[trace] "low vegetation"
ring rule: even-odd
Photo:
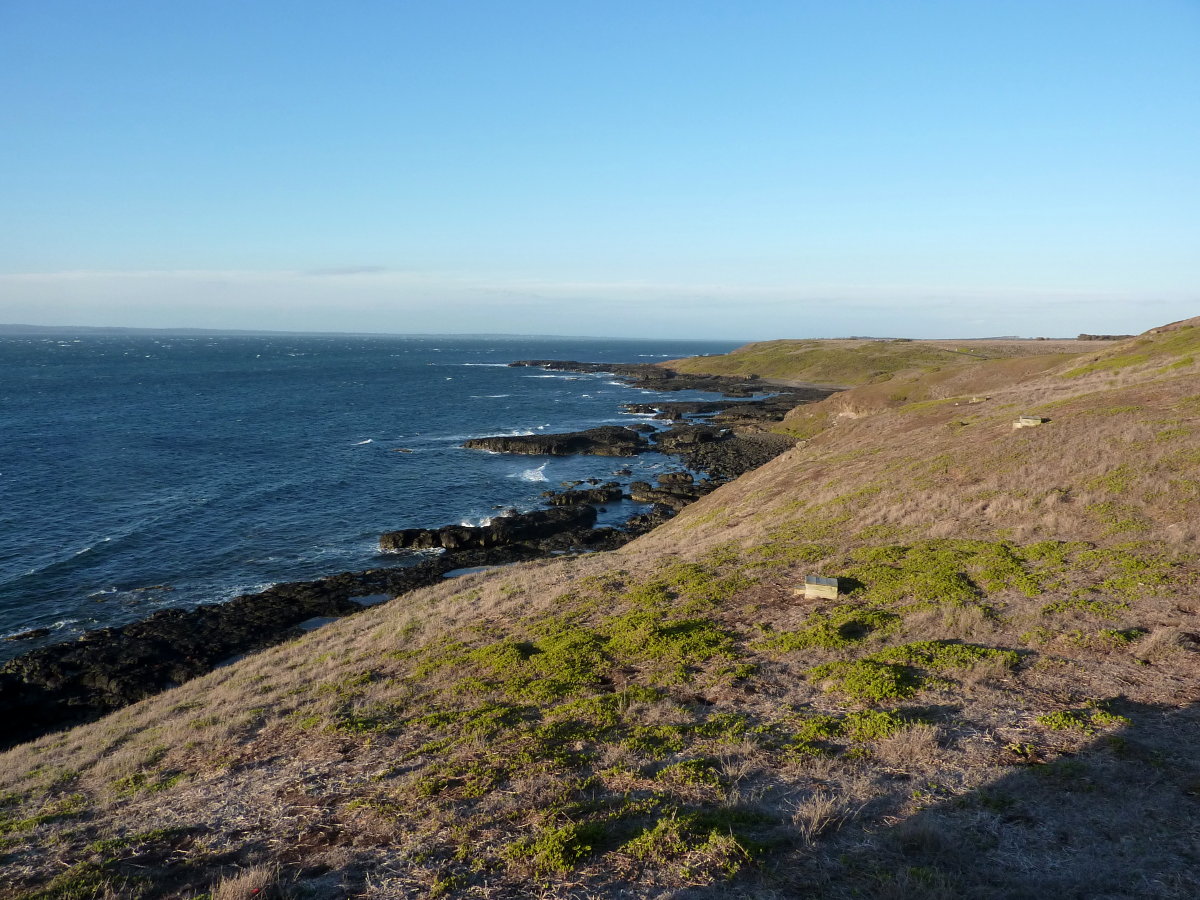
[[[1038,358],[900,343],[831,347],[752,345],[737,366],[787,356],[829,382],[855,359],[905,395],[851,419],[823,400],[827,425],[804,446],[720,489],[621,551],[530,563],[462,577],[367,611],[92,723],[9,751],[0,770],[1,898],[663,897],[1006,897],[1039,895],[1188,898],[1200,893],[1193,843],[1200,779],[1194,748],[1200,735],[1200,648],[1194,503],[1200,459],[1190,335],[1186,327],[1109,346],[1086,359]],[[961,387],[942,370],[907,377],[901,364],[1012,372],[977,404],[970,389],[937,398],[916,393]],[[813,572],[838,578],[838,598],[806,601],[795,589]],[[1045,427],[1012,431],[1014,414],[1045,409]]]

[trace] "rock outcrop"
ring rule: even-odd
[[[678,425],[666,430],[658,432],[651,437],[656,449],[664,453],[682,453],[687,452],[701,444],[708,443],[721,439],[728,432],[724,429],[708,425]]]
[[[762,465],[796,445],[794,438],[783,435],[763,433],[728,436],[721,440],[701,443],[682,453],[682,459],[689,468],[706,472],[710,477],[723,481],[732,480],[749,471]]]
[[[666,507],[674,513],[715,489],[718,484],[707,481],[696,484],[673,484],[655,487],[644,481],[635,481],[630,486],[630,496],[634,501]]]
[[[596,509],[586,505],[566,505],[549,509],[496,517],[487,524],[478,526],[453,525],[434,529],[407,529],[387,532],[380,536],[380,549],[385,551],[414,550],[442,548],[449,550],[483,549],[540,540],[563,532],[588,530],[596,523]]]
[[[626,457],[633,456],[651,449],[650,445],[635,428],[620,426],[602,426],[584,431],[557,434],[517,435],[492,436],[470,439],[463,443],[462,447],[493,452],[533,455],[565,455],[582,454]]]
[[[547,491],[543,495],[551,506],[566,506],[582,504],[595,505],[616,502],[622,499],[624,493],[620,484],[616,482],[610,482],[597,487],[571,490],[561,492]]]

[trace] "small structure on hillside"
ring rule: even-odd
[[[1013,422],[1012,428],[1015,429],[1030,427],[1035,427],[1046,423],[1050,421],[1048,418],[1039,416],[1029,415],[1022,415]]]
[[[804,587],[794,589],[795,594],[802,595],[804,600],[827,599],[837,599],[839,591],[839,583],[837,578],[825,577],[817,575],[807,575],[804,580]]]

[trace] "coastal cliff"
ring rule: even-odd
[[[0,897],[195,897],[256,873],[261,891],[296,897],[472,896],[634,897],[1008,897],[1040,895],[1179,898],[1200,893],[1192,831],[1200,782],[1200,610],[1195,601],[1200,530],[1200,320],[1187,320],[1123,342],[966,344],[973,352],[947,351],[944,342],[866,342],[808,349],[836,351],[836,363],[773,361],[758,373],[736,353],[681,365],[852,387],[729,438],[694,442],[696,454],[739,440],[783,441],[783,453],[702,495],[660,526],[612,551],[533,560],[430,585],[142,701],[104,719],[20,746],[3,755],[5,885]],[[832,579],[836,597],[805,594],[808,576]],[[638,491],[682,491],[683,476]]]

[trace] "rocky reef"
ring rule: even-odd
[[[415,550],[441,548],[449,550],[484,549],[539,540],[564,532],[590,529],[595,523],[598,514],[592,506],[584,504],[553,505],[550,509],[498,516],[481,526],[452,525],[434,529],[408,529],[385,532],[380,539],[380,549],[384,551]]]
[[[583,431],[557,434],[509,435],[485,437],[466,440],[462,446],[466,448],[501,453],[556,456],[580,454],[625,457],[635,456],[652,448],[638,427],[612,426],[601,426]],[[644,425],[644,431],[654,431],[652,427]]]
[[[458,566],[482,564],[478,557],[445,557],[424,561],[410,568],[382,569],[336,575],[315,581],[279,584],[259,593],[242,595],[226,603],[201,606],[190,610],[168,608],[131,625],[88,632],[77,640],[37,649],[7,662],[0,670],[0,747],[10,746],[49,731],[86,721],[207,672],[229,658],[268,646],[293,636],[299,623],[317,617],[338,617],[360,611],[364,606],[352,598],[377,594],[396,595],[436,582],[447,571]]]

